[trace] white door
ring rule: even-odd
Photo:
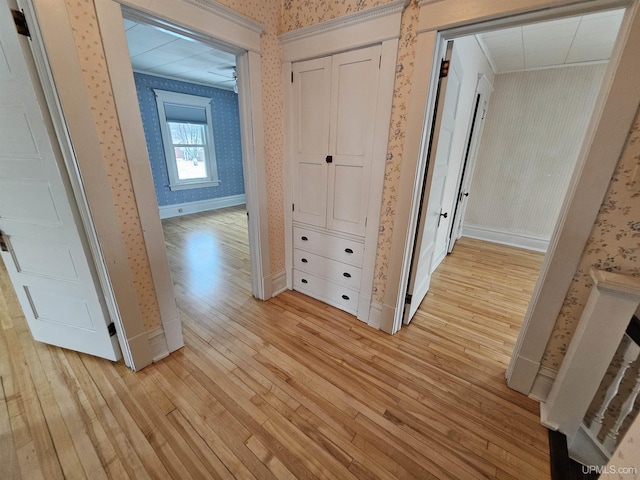
[[[360,236],[365,235],[366,217],[372,157],[374,122],[376,112],[379,70],[380,45],[327,57],[293,64],[293,108],[292,123],[294,170],[293,194],[294,202],[293,220],[300,222]]]
[[[451,163],[451,152],[458,111],[458,102],[463,76],[463,71],[459,59],[454,50],[451,61],[447,82],[443,116],[435,161],[436,161],[432,186],[432,192],[430,196],[435,202],[433,206],[435,210],[438,202],[440,208],[437,217],[434,212],[432,219],[437,218],[434,242],[434,251],[430,268],[432,274],[448,253],[448,237],[455,204],[450,196],[445,200],[444,193],[446,182],[449,174],[451,174],[449,167]]]
[[[449,163],[449,155],[451,148],[461,82],[461,67],[453,54],[453,42],[449,42],[444,60],[449,62],[448,74],[440,79],[437,106],[433,121],[433,146],[428,153],[427,164],[427,171],[418,228],[415,242],[407,296],[408,304],[405,309],[404,320],[405,325],[410,322],[428,290],[436,251],[436,236],[441,219],[449,216],[449,212],[442,212],[442,197],[447,176]]]
[[[379,46],[372,47],[335,55],[332,61],[332,78],[330,138],[329,149],[330,154],[327,211],[327,228],[360,236],[365,236],[366,217],[372,157],[373,137],[377,102],[380,50]]]
[[[100,290],[75,202],[30,52],[28,39],[16,33],[8,0],[1,0],[0,9],[0,222],[2,257],[33,336],[38,341],[114,360],[121,356],[116,336],[109,333],[109,318]]]
[[[469,200],[470,190],[481,138],[490,96],[493,88],[490,82],[484,74],[479,78],[476,93],[476,100],[464,159],[459,184],[458,194],[450,229],[448,252],[452,251],[457,240],[461,237],[463,221],[466,210]]]

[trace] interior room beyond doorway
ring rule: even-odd
[[[545,253],[556,224],[578,157],[623,15],[623,10],[607,11],[490,31],[454,39],[453,58],[461,65],[459,93],[454,103],[448,90],[444,102],[444,111],[455,109],[455,128],[451,134],[446,180],[441,192],[434,196],[432,184],[427,185],[429,213],[440,217],[431,248],[433,252],[422,271],[433,273],[457,240],[463,236]],[[482,82],[492,85],[484,97],[487,107],[476,109]],[[439,165],[442,137],[437,142],[438,150],[433,160]],[[413,258],[428,245],[423,238]],[[415,295],[420,302],[426,290]]]

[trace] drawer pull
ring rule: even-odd
[[[345,295],[342,295],[342,299],[347,300],[351,299],[348,297],[350,296]]]
[[[347,278],[351,278],[351,274],[347,272],[346,272],[342,274],[344,275],[343,276]]]
[[[349,248],[346,248],[345,251],[346,253],[351,254],[353,253],[353,250]]]
[[[301,239],[303,241],[308,241],[308,237],[304,236],[302,236]]]
[[[303,263],[308,263],[308,260],[306,258],[302,258],[301,261]]]
[[[305,284],[306,284],[309,282],[305,279],[301,279],[301,282]]]

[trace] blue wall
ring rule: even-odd
[[[134,73],[135,82],[150,160],[156,194],[159,206],[163,206],[230,196],[244,194],[244,189],[238,103],[237,94],[231,91],[152,76],[144,74]],[[210,98],[213,123],[214,138],[218,175],[220,182],[218,186],[171,191],[168,186],[169,182],[155,95],[152,88]]]

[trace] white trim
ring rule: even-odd
[[[161,219],[163,219],[192,214],[234,206],[241,205],[246,203],[246,198],[245,194],[224,197],[169,205],[159,207],[159,214]]]
[[[218,3],[213,0],[182,0],[184,1],[209,11],[218,17],[226,20],[237,25],[242,28],[259,35],[265,31],[265,26],[256,21],[238,13],[230,8]]]
[[[113,94],[113,98],[117,113],[130,175],[143,234],[144,241],[162,324],[167,324],[179,318],[170,273],[163,231],[158,212],[156,196],[139,108],[134,79],[130,61],[120,5],[112,0],[96,0],[95,4],[98,24],[100,29]],[[182,342],[181,338],[174,341]]]
[[[169,189],[173,191],[214,186],[219,186],[217,161],[215,151],[215,145],[211,105],[212,98],[161,90],[163,89],[152,88],[156,98],[156,104],[165,156],[165,161],[169,178]],[[168,126],[169,122],[166,117],[166,104],[193,106],[203,108],[205,112],[205,137],[203,146],[206,176],[192,180],[180,180],[177,165],[177,160],[173,142]]]
[[[515,247],[546,253],[549,243],[549,238],[513,232],[496,228],[477,225],[472,225],[464,224],[462,231],[462,236]]]
[[[284,63],[315,58],[354,49],[388,40],[399,38],[401,17],[405,7],[409,4],[409,0],[396,0],[389,3],[343,16],[283,34],[278,37],[282,46]]]
[[[380,329],[381,322],[382,318],[382,312],[383,308],[382,304],[378,303],[379,302],[372,301],[370,307],[368,325],[373,328]]]
[[[168,356],[170,352],[168,348],[164,330],[162,327],[159,327],[149,332],[148,333],[149,343],[153,360],[154,363],[159,361]]]
[[[275,297],[280,294],[287,290],[288,290],[287,283],[287,277],[286,272],[287,271],[283,270],[270,276],[271,288],[272,292],[271,297]]]
[[[369,184],[370,193],[368,203],[365,237],[365,246],[360,293],[360,302],[362,306],[358,311],[358,318],[375,328],[379,328],[379,323],[371,325],[370,307],[375,277],[375,266],[377,253],[383,194],[387,153],[389,138],[389,126],[391,122],[391,115],[399,39],[385,40],[382,44],[376,119],[374,134],[374,143],[372,151],[372,163]]]
[[[380,71],[372,153],[373,161],[368,185],[371,193],[368,200],[363,267],[359,295],[357,319],[370,324],[369,316],[374,279],[386,161],[389,137],[388,133],[391,115],[399,39],[401,14],[408,2],[402,0],[351,15],[344,21],[319,25],[281,36],[281,40],[287,42],[282,46],[290,60],[283,62],[281,73],[284,93],[284,160],[285,186],[284,204],[285,226],[285,267],[288,288],[293,289],[293,243],[292,232],[293,218],[292,214],[293,194],[291,186],[294,177],[293,166],[292,139],[290,138],[292,98],[293,92],[291,77],[292,68],[291,59],[302,60],[322,54],[329,55],[338,53],[354,46],[360,46],[381,42]],[[325,35],[328,27],[332,36],[340,41],[329,43]],[[391,31],[396,32],[388,38]]]
[[[554,383],[558,372],[546,367],[541,367],[537,374],[530,392],[529,397],[539,402],[545,402]]]
[[[126,11],[126,16],[135,20],[141,20],[193,38],[197,40],[232,53],[240,54],[244,51],[260,52],[260,38],[265,29],[263,25],[212,0],[155,0],[151,2],[147,0],[117,0]],[[181,25],[175,24],[179,21]]]
[[[600,10],[625,7],[631,4],[631,0],[582,0],[576,3],[569,0],[511,0],[507,3],[503,0],[484,0],[480,3],[475,0],[454,0],[426,1],[418,2],[420,8],[419,17],[418,34],[434,30],[444,31],[449,30],[456,36],[479,33],[500,28],[505,28],[535,21],[540,21],[556,19],[561,16],[584,14]],[[482,26],[476,26],[480,21]]]
[[[76,46],[64,0],[36,0],[32,2],[21,2],[21,7],[27,10],[32,4],[38,21],[54,84],[53,88],[57,91],[60,107],[78,167],[69,173],[84,185],[84,189],[100,244],[103,258],[108,271],[108,284],[113,291],[122,322],[119,337],[128,366],[136,371],[151,363],[151,355],[130,268],[119,268],[128,264],[128,257],[121,232],[121,228],[114,204],[108,176],[102,158],[102,151],[88,97],[81,67],[78,60]],[[127,344],[130,354],[126,354]]]
[[[245,190],[247,210],[249,214],[248,224],[251,270],[252,294],[260,300],[266,300],[270,298],[265,292],[266,288],[266,279],[270,274],[270,257],[268,227],[265,146],[262,95],[261,62],[260,55],[254,52],[247,52],[237,58],[238,92],[242,145],[243,167],[245,182]]]

